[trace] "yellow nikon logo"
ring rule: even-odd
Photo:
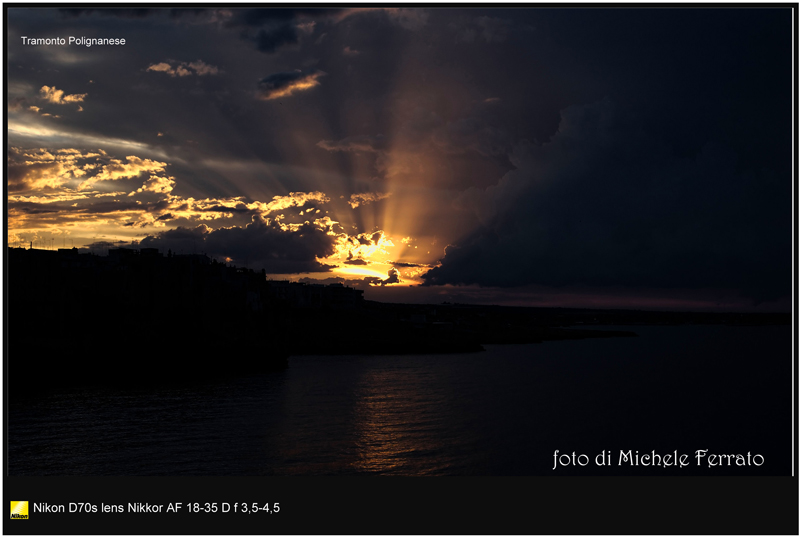
[[[10,516],[11,519],[28,519],[28,501],[11,501],[10,504],[11,513]]]

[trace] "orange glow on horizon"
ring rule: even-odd
[[[333,272],[339,274],[347,276],[376,277],[382,279],[387,279],[388,265],[386,271],[379,271],[373,268],[368,268],[364,266],[343,265],[332,269]]]

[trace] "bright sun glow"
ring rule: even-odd
[[[385,265],[387,270],[379,271],[373,268],[369,268],[362,266],[343,265],[333,269],[333,272],[339,274],[352,277],[354,276],[363,277],[376,277],[382,279],[386,279],[388,276],[388,270],[391,265]]]

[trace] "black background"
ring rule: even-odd
[[[6,478],[4,534],[456,534],[798,534],[798,480],[791,477],[672,477],[436,478],[184,478],[166,477],[12,478]],[[151,514],[49,514],[33,512],[33,502],[61,503],[78,502],[121,504],[144,501],[153,504],[184,502],[179,513]],[[278,502],[281,508],[278,514],[188,513],[186,502]],[[9,520],[11,500],[29,500],[29,520]]]

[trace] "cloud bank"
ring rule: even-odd
[[[457,208],[472,212],[483,225],[447,248],[440,265],[423,275],[426,285],[454,284],[508,287],[535,284],[554,286],[571,285],[697,288],[711,287],[738,288],[757,301],[777,298],[790,290],[790,258],[782,255],[790,247],[789,214],[774,213],[754,219],[763,206],[778,205],[787,187],[768,171],[758,176],[736,170],[736,157],[722,146],[709,144],[694,158],[676,158],[671,149],[643,131],[635,118],[626,117],[608,100],[589,105],[568,107],[563,113],[558,133],[549,144],[518,144],[511,160],[517,168],[507,173],[497,185],[466,190],[456,201]]]

